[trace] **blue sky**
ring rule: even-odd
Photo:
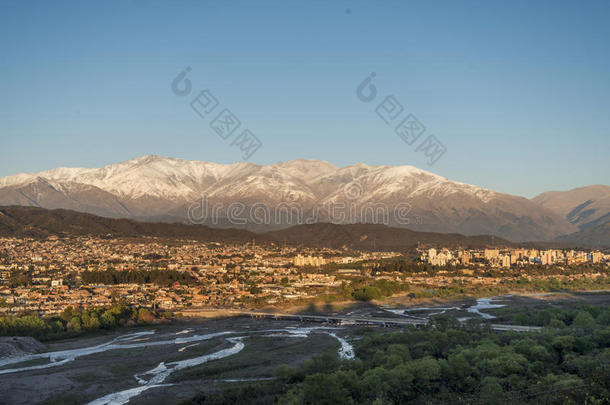
[[[238,149],[219,137],[188,105],[200,90],[208,89],[264,143],[249,161],[264,164],[300,158],[324,159],[340,166],[358,163],[399,165],[408,164],[457,180],[527,197],[549,190],[610,182],[610,1],[459,1],[306,1],[108,1],[88,2],[0,1],[0,176],[64,166],[96,167],[146,154],[228,163],[243,160]],[[431,167],[425,155],[403,142],[375,113],[375,106],[387,95],[394,95],[408,113],[414,114],[447,148],[447,152]],[[373,71],[379,97],[369,104],[356,98],[356,86]],[[171,91],[171,81],[188,65],[193,94],[180,98]]]

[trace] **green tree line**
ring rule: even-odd
[[[47,317],[42,318],[35,315],[28,315],[4,317],[0,317],[0,336],[31,336],[40,340],[50,340],[71,337],[94,331],[112,329],[120,326],[151,323],[162,314],[152,312],[145,308],[132,308],[120,303],[113,306],[79,310],[68,307],[59,316]]]
[[[393,333],[366,332],[362,339],[355,342],[356,360],[340,361],[335,352],[315,356],[300,366],[284,365],[277,368],[274,381],[235,388],[211,394],[202,394],[186,402],[192,404],[250,403],[255,404],[419,404],[602,404],[610,403],[610,307],[585,307],[578,309],[563,310],[555,309],[530,313],[535,323],[547,326],[539,333],[496,333],[476,321],[461,324],[452,318],[438,317],[434,323],[422,329],[409,328]]]

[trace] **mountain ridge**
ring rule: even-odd
[[[556,237],[554,241],[577,242],[584,243],[595,246],[610,246],[610,186],[598,184],[584,187],[580,187],[565,191],[551,191],[543,193],[533,198],[532,201],[559,214],[578,227],[578,231]]]
[[[565,191],[550,191],[540,194],[532,199],[532,201],[563,216],[572,223],[578,226],[580,230],[600,225],[610,220],[610,186],[598,184],[588,186],[580,187]]]
[[[241,227],[258,231],[283,228],[305,222],[296,219],[280,217],[275,210],[284,203],[296,204],[302,217],[314,217],[316,222],[373,222],[420,231],[473,235],[490,234],[516,241],[531,240],[548,240],[577,231],[577,227],[560,215],[527,199],[452,180],[409,165],[397,166],[356,164],[340,168],[326,161],[300,159],[267,165],[240,162],[229,164],[194,161],[150,155],[96,168],[58,168],[37,173],[21,174],[0,178],[0,205],[36,206],[49,209],[64,208],[113,218],[158,219],[188,221],[190,208],[204,196],[211,207],[220,207],[206,223],[212,226],[236,226],[235,221],[229,220],[231,204],[241,204],[247,214],[261,206],[279,220],[260,223],[249,217]],[[360,214],[358,218],[337,218],[330,211],[342,206]],[[383,219],[365,217],[376,207],[383,210]],[[408,218],[398,217],[406,212]]]
[[[402,250],[415,247],[420,243],[442,247],[462,246],[467,247],[505,247],[514,246],[511,242],[488,235],[468,236],[457,234],[441,234],[425,232],[418,232],[400,228],[393,228],[379,224],[347,224],[343,225],[326,223],[296,225],[290,228],[262,233],[254,233],[244,229],[225,229],[213,228],[203,225],[176,223],[172,224],[139,222],[129,219],[107,218],[65,209],[48,210],[36,207],[6,206],[0,208],[0,237],[17,237],[46,238],[50,236],[74,237],[81,236],[114,237],[152,237],[185,239],[212,242],[237,243],[248,243],[254,240],[258,243],[270,243],[312,246],[343,247],[357,248],[363,250]]]

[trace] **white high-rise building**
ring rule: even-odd
[[[295,266],[303,267],[301,266],[321,266],[327,263],[323,257],[315,257],[309,256],[305,257],[299,254],[300,255],[295,256],[295,257],[293,262]]]

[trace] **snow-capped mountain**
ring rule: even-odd
[[[327,162],[302,159],[264,166],[249,163],[219,164],[149,155],[99,168],[59,168],[34,174],[22,174],[0,178],[0,205],[21,205],[48,208],[64,208],[111,217],[181,221],[194,220],[218,226],[238,226],[260,229],[310,222],[375,222],[421,230],[441,232],[457,232],[467,234],[493,234],[513,240],[542,240],[575,231],[575,227],[559,215],[526,199],[454,181],[411,166],[372,166],[360,164],[339,168]],[[204,215],[193,215],[199,209]]]

